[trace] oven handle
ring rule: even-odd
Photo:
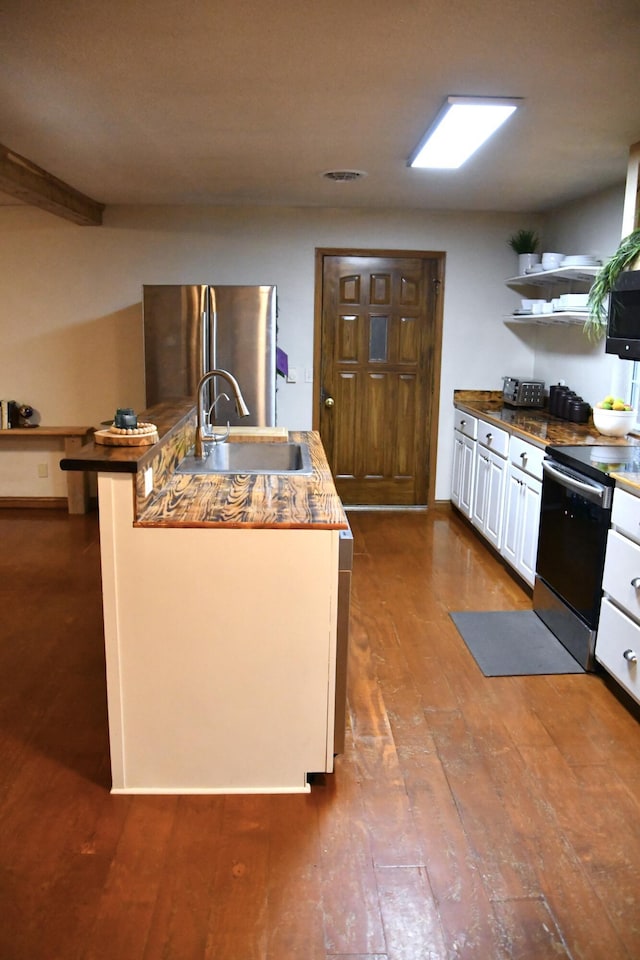
[[[577,476],[567,469],[545,459],[542,464],[543,470],[562,486],[582,495],[589,501],[600,504],[605,508],[609,506],[611,492],[609,488]]]

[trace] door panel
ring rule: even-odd
[[[320,304],[320,355],[317,354],[316,379],[321,385],[316,394],[319,411],[317,422],[340,495],[345,503],[380,504],[426,504],[432,448],[435,444],[437,408],[436,387],[439,372],[440,328],[439,292],[442,257],[435,255],[336,255],[322,254]]]
[[[419,330],[416,318],[402,316],[398,327],[399,341],[397,352],[398,362],[414,364],[418,363]]]
[[[333,447],[334,457],[334,477],[349,478],[354,478],[356,474],[357,425],[357,405],[356,400],[358,385],[358,377],[356,373],[342,372],[338,378],[335,402],[343,412],[342,416],[333,422],[335,431]]]
[[[337,336],[338,338],[336,359],[343,363],[353,362],[357,362],[358,354],[358,344],[360,333],[360,316],[356,314],[342,314],[339,318]]]

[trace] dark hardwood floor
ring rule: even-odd
[[[318,779],[308,796],[110,796],[97,516],[69,516],[61,511],[1,510],[0,518],[0,960],[267,960],[506,960],[636,960],[640,955],[640,726],[597,675],[483,678],[447,614],[452,610],[528,608],[529,598],[458,517],[445,509],[420,513],[351,513],[356,542],[352,613],[348,744],[334,775]]]

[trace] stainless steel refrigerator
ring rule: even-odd
[[[211,421],[219,424],[273,426],[276,421],[276,286],[196,285],[143,285],[143,309],[146,403],[148,407],[165,400],[195,397],[198,382],[206,371],[218,368],[226,369],[237,379],[250,413],[249,417],[239,419],[233,400],[219,399]],[[228,392],[228,385],[217,377],[204,392],[204,405],[207,410],[219,394]]]

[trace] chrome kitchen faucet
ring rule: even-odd
[[[233,375],[224,369],[213,369],[205,374],[199,382],[196,393],[197,413],[197,421],[194,450],[194,456],[203,459],[205,456],[203,443],[207,440],[217,443],[226,440],[229,434],[229,428],[225,435],[213,435],[208,437],[204,435],[202,391],[205,385],[212,379],[218,376],[226,380],[233,392],[238,416],[243,417],[248,416],[250,412],[244,400],[239,384]],[[224,394],[219,394],[214,401],[209,409],[209,417],[217,402],[221,396],[228,396]]]

